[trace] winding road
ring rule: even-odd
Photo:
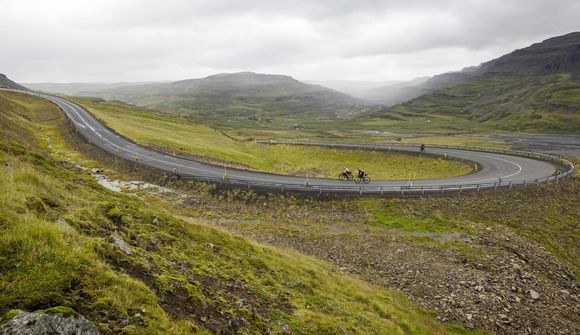
[[[567,173],[574,168],[567,162],[552,158],[548,156],[542,157],[530,158],[528,153],[519,153],[525,156],[518,156],[511,154],[475,151],[447,148],[426,148],[430,154],[445,155],[478,163],[478,172],[462,176],[439,179],[430,179],[414,180],[410,185],[408,181],[372,181],[368,184],[356,184],[352,182],[318,178],[307,178],[233,169],[227,168],[227,174],[223,167],[208,164],[176,157],[142,147],[117,134],[105,126],[81,106],[60,97],[39,93],[22,92],[36,95],[57,104],[72,122],[78,133],[95,145],[112,155],[157,169],[180,177],[229,184],[235,186],[272,191],[303,191],[323,193],[375,193],[436,192],[504,187],[520,184],[525,186],[549,180],[557,169]],[[370,145],[337,144],[332,146],[354,147],[364,149],[377,149]],[[391,147],[395,150],[416,152],[418,147]]]

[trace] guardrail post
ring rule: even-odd
[[[494,182],[494,190],[497,190],[498,185],[497,182]]]
[[[462,185],[459,185],[459,193],[462,193]]]
[[[421,194],[424,195],[425,193],[424,186],[421,186]]]
[[[510,190],[512,187],[512,183],[510,180],[509,185]]]
[[[527,182],[528,181],[524,180],[524,188],[528,187],[527,186]]]
[[[319,189],[319,194],[323,193],[322,192],[322,187],[320,184]]]
[[[381,186],[380,189],[381,196],[382,195],[384,194],[383,186]]]
[[[247,188],[250,189],[250,183],[248,180],[247,184]]]
[[[477,192],[480,192],[480,184],[477,184]]]
[[[401,195],[404,195],[404,191],[403,186],[400,187],[401,193]]]
[[[361,186],[359,189],[359,195],[362,195],[363,191]]]
[[[284,190],[284,184],[281,184],[281,191],[283,194]]]

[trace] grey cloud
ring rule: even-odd
[[[573,0],[538,1],[511,0],[378,1],[367,0],[355,1],[225,0],[203,1],[175,0],[158,1],[148,0],[102,1],[44,0],[0,0],[0,45],[4,46],[0,58],[0,70],[21,81],[114,81],[182,79],[226,71],[248,70],[288,74],[305,79],[351,79],[392,80],[439,73],[478,63],[552,36],[579,30],[577,15],[580,11],[580,2]]]

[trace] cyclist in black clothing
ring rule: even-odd
[[[362,179],[364,179],[365,173],[364,171],[359,168],[358,169],[358,177]]]

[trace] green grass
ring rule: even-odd
[[[330,264],[298,253],[257,244],[202,225],[187,223],[135,197],[108,191],[97,184],[90,176],[52,160],[46,152],[53,151],[62,154],[71,150],[62,139],[53,142],[58,148],[44,148],[40,143],[48,130],[55,135],[66,121],[55,107],[34,97],[2,92],[0,96],[0,121],[12,131],[0,133],[0,190],[0,296],[0,315],[15,308],[31,311],[55,308],[70,308],[95,323],[103,334],[180,334],[218,332],[231,320],[238,322],[243,333],[262,333],[268,328],[280,334],[285,323],[293,333],[421,334],[474,333],[453,325],[443,325],[435,321],[432,315],[407,300],[401,293],[368,284],[340,273]],[[112,235],[122,239],[132,248],[131,256],[112,245]],[[152,223],[156,217],[160,224]]]
[[[261,171],[293,175],[334,178],[347,166],[353,169],[360,168],[368,172],[373,179],[437,178],[461,175],[471,172],[471,167],[461,162],[439,158],[421,157],[391,152],[352,150],[284,145],[273,146],[260,144],[237,137],[228,136],[221,131],[176,115],[162,113],[118,103],[95,102],[89,99],[80,99],[75,100],[84,105],[92,113],[113,129],[138,143],[155,147],[171,153],[175,151],[180,154],[198,157],[210,162]]]
[[[413,216],[401,213],[400,206],[400,202],[396,200],[387,201],[370,199],[371,200],[360,200],[358,203],[363,209],[370,212],[372,220],[375,224],[379,224],[391,228],[399,229],[405,231],[428,232],[438,233],[452,230],[453,222],[437,217],[433,217],[420,219]]]

